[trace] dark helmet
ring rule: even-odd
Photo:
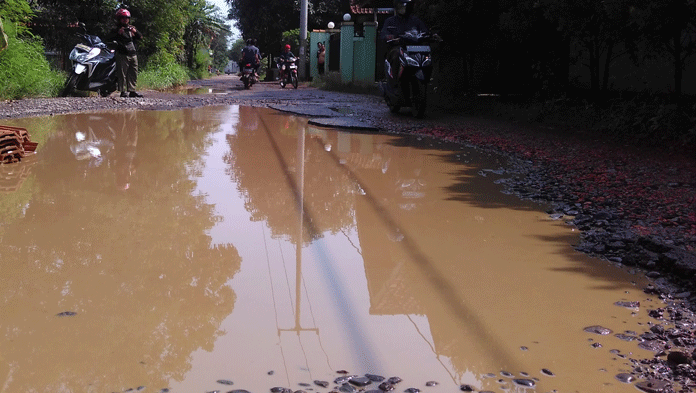
[[[254,43],[254,39],[250,38],[246,40],[246,44],[249,45],[253,45]]]
[[[398,15],[405,16],[409,16],[413,13],[414,4],[413,0],[394,0],[394,7],[395,11]]]
[[[123,17],[130,18],[131,18],[131,16],[130,12],[126,9],[121,8],[117,10],[115,14],[115,19],[117,19],[117,20]]]

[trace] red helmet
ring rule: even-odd
[[[119,19],[123,17],[130,18],[131,18],[131,16],[130,12],[126,9],[120,8],[122,9],[117,10],[115,15],[115,19]]]
[[[285,45],[285,50],[290,50],[291,48],[292,47],[288,44]]]

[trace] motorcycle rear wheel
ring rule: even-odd
[[[244,86],[245,89],[249,89],[251,85],[250,80],[249,78],[242,78]]]
[[[66,82],[63,89],[60,94],[61,97],[66,97],[73,93],[75,90],[77,84],[77,80],[79,76],[78,74],[73,73],[72,72],[66,81]]]
[[[298,78],[296,74],[292,74],[291,77],[291,82],[294,89],[297,89],[298,87]]]

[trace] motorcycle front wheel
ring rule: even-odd
[[[72,72],[66,81],[66,82],[63,89],[60,94],[61,97],[66,97],[73,93],[75,90],[77,83],[77,82],[79,75]]]
[[[426,108],[427,84],[425,81],[417,80],[413,82],[412,97],[412,105],[413,115],[418,118],[423,118],[425,114]]]
[[[297,75],[293,73],[291,76],[291,82],[293,86],[294,89],[297,89],[298,87],[298,79]]]

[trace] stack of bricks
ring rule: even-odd
[[[37,144],[38,143],[30,141],[28,132],[25,128],[6,126],[0,125],[0,164],[5,164],[19,162],[27,155],[35,151]]]

